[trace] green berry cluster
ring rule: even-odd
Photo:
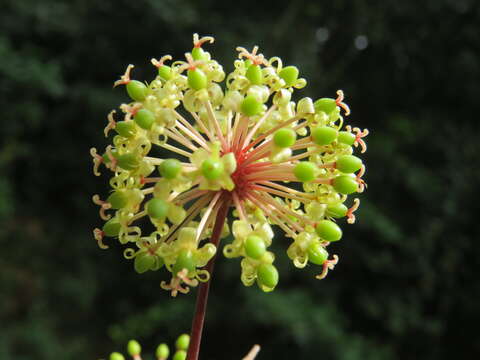
[[[177,339],[175,343],[175,351],[171,359],[174,360],[186,360],[188,347],[189,347],[190,337],[188,334],[181,334]],[[127,345],[127,352],[130,357],[134,360],[142,360],[141,354],[142,348],[138,341],[134,340],[130,340]],[[169,346],[165,343],[161,343],[156,347],[155,355],[157,360],[167,360],[170,355],[170,350]],[[124,354],[117,352],[112,352],[109,357],[109,360],[125,360]]]

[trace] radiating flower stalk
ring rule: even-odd
[[[222,248],[226,258],[241,258],[241,280],[245,286],[257,284],[262,291],[271,291],[278,285],[279,275],[274,263],[275,255],[270,249],[274,236],[272,225],[278,226],[291,241],[286,252],[296,268],[304,268],[308,263],[319,266],[318,280],[324,278],[339,260],[337,255],[329,256],[327,245],[341,239],[343,233],[336,221],[344,217],[350,225],[355,222],[355,211],[361,202],[356,197],[348,207],[348,195],[363,192],[365,167],[359,157],[352,155],[355,147],[360,147],[362,153],[366,151],[365,137],[369,131],[345,125],[344,116],[351,114],[340,89],[335,98],[321,98],[315,101],[307,97],[293,102],[292,93],[306,85],[295,66],[284,66],[279,57],[266,58],[254,47],[252,51],[239,47],[233,71],[227,75],[220,64],[202,47],[215,41],[212,37],[199,38],[195,33],[193,50],[185,55],[185,60],[173,61],[169,55],[151,61],[157,70],[157,75],[149,84],[131,79],[132,64],[128,66],[125,73],[113,86],[124,85],[131,101],[120,106],[120,120],[114,109],[109,115],[104,136],[113,135],[113,143],[99,154],[95,148],[91,149],[95,175],[100,175],[101,165],[111,171],[111,193],[104,201],[96,194],[92,200],[100,206],[100,216],[106,223],[93,231],[100,248],[107,248],[105,237],[117,238],[121,244],[133,245],[124,251],[125,258],[132,260],[138,273],[165,268],[171,275],[170,281],[161,281],[161,287],[171,292],[172,296],[189,291],[189,287],[201,284],[197,306],[205,306],[214,257],[219,247],[219,240],[233,233],[233,241]],[[169,152],[169,156],[159,158],[156,154]],[[229,224],[227,220],[230,212],[234,220]],[[192,349],[198,339],[192,335]]]

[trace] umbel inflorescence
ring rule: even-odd
[[[219,239],[233,233],[233,241],[222,248],[227,259],[241,257],[241,280],[247,287],[256,282],[263,291],[272,291],[277,284],[279,276],[274,264],[275,255],[269,249],[274,236],[272,225],[278,226],[291,241],[286,252],[296,267],[303,268],[309,263],[321,266],[317,278],[322,279],[338,260],[338,256],[329,257],[327,245],[341,239],[342,231],[335,221],[345,217],[350,224],[355,221],[354,211],[359,207],[359,199],[354,199],[348,208],[348,195],[363,191],[366,183],[361,179],[366,170],[361,159],[353,155],[354,147],[360,145],[362,154],[367,150],[363,137],[369,132],[345,125],[343,115],[349,115],[350,110],[343,100],[343,92],[339,90],[336,98],[322,98],[315,101],[307,97],[293,102],[292,93],[306,85],[295,66],[284,66],[279,57],[265,58],[255,46],[251,52],[238,46],[238,59],[234,63],[234,70],[229,75],[202,47],[207,42],[213,43],[213,37],[200,38],[195,33],[193,50],[185,55],[186,61],[173,61],[168,54],[159,60],[151,59],[159,74],[148,84],[131,79],[132,64],[114,85],[124,85],[131,101],[121,105],[122,119],[118,120],[114,109],[108,116],[105,137],[113,133],[113,142],[100,155],[93,147],[94,172],[97,176],[102,165],[112,172],[110,194],[104,201],[96,194],[93,199],[100,207],[100,216],[105,222],[102,229],[94,229],[94,235],[100,247],[105,249],[104,237],[118,238],[119,243],[133,245],[124,251],[125,258],[133,260],[135,270],[140,273],[163,268],[172,274],[169,282],[162,281],[161,286],[174,294],[188,292],[189,287],[209,280],[210,274],[203,268],[218,250]],[[234,219],[229,227],[227,219],[230,209]],[[154,153],[169,154],[158,158]]]

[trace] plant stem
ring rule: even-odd
[[[216,254],[209,262],[205,269],[210,273],[210,280],[199,285],[196,304],[194,317],[192,323],[190,342],[187,355],[187,360],[198,360],[204,323],[207,305],[210,284],[212,280],[212,275],[216,258]],[[211,241],[218,249],[218,245],[225,220],[227,217],[231,199],[229,195],[226,192],[221,198],[222,204],[219,209],[212,233]]]

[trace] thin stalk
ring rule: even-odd
[[[187,355],[187,360],[198,360],[205,318],[210,284],[212,280],[212,276],[216,255],[209,262],[205,268],[210,274],[210,280],[199,285],[196,304],[194,317],[192,323],[190,342]],[[230,204],[230,197],[226,194],[219,200],[223,202],[219,209],[213,230],[211,239],[211,243],[215,245],[218,249],[218,245],[225,220],[227,217],[228,211]]]

